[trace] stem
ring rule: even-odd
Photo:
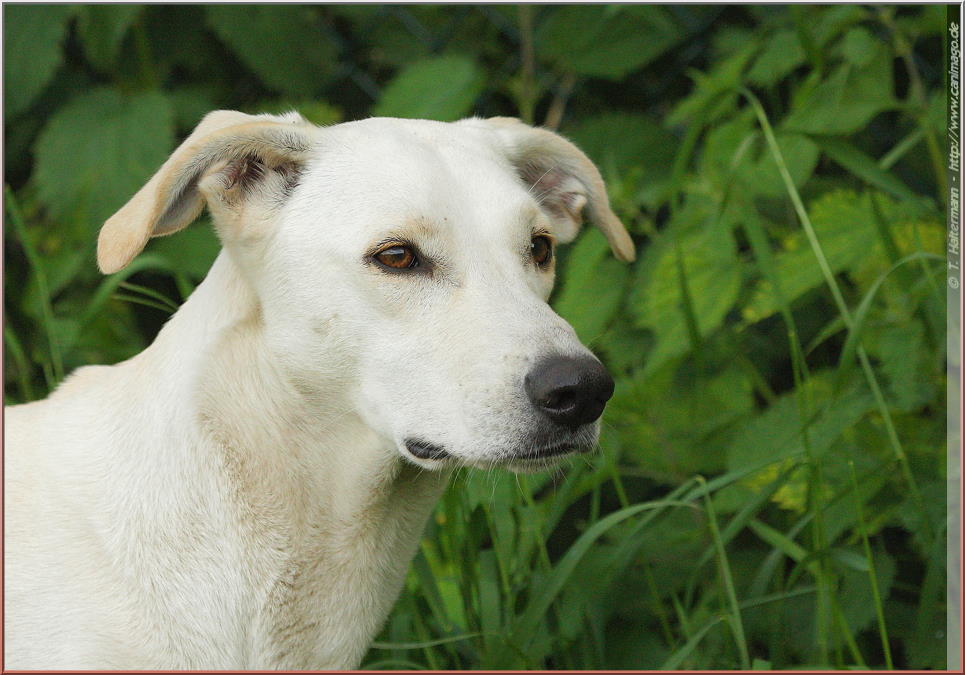
[[[558,87],[547,113],[543,126],[554,131],[558,128],[562,120],[569,97],[575,86],[577,79],[573,73],[566,73],[563,77]]]
[[[534,114],[536,102],[535,79],[535,55],[533,41],[533,15],[532,6],[528,4],[521,4],[518,8],[518,12],[520,28],[521,52],[521,64],[522,68],[519,101],[520,117],[526,124],[532,124],[534,120]]]
[[[883,170],[888,170],[904,156],[909,151],[922,140],[924,133],[920,127],[915,129],[907,136],[893,147],[888,153],[879,160],[878,164]]]
[[[144,25],[144,21],[143,17],[139,17],[132,26],[132,31],[137,59],[140,86],[145,90],[156,89],[158,86],[158,80],[148,37]]]

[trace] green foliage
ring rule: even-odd
[[[131,26],[137,19],[141,11],[139,6],[131,4],[129,5],[89,5],[80,7],[77,28],[87,60],[98,70],[109,74],[113,68],[124,37]]]
[[[34,178],[39,196],[54,220],[77,219],[90,224],[95,228],[117,209],[116,195],[132,195],[149,178],[170,152],[174,137],[174,121],[170,103],[162,93],[151,91],[130,95],[105,87],[100,87],[74,98],[52,116],[36,141]],[[94,228],[84,234],[92,238],[96,232]]]
[[[558,9],[542,22],[537,38],[541,56],[563,70],[567,70],[583,75],[619,80],[631,72],[654,60],[688,35],[686,31],[676,24],[668,10],[657,6],[610,6],[602,9],[596,7],[575,5]]]
[[[385,88],[380,99],[373,109],[373,114],[381,116],[412,118],[431,118],[443,121],[454,121],[470,113],[474,102],[483,88],[483,73],[470,58],[458,56],[443,56],[413,62],[405,66]],[[439,86],[442,81],[447,86]]]
[[[562,252],[554,306],[615,373],[617,391],[606,412],[600,453],[551,476],[461,471],[435,512],[396,607],[364,664],[369,668],[643,668],[944,667],[944,564],[945,325],[943,284],[935,258],[943,249],[942,70],[922,65],[941,51],[942,8],[835,6],[752,7],[642,6],[5,6],[5,400],[12,403],[40,398],[79,364],[116,362],[143,349],[179,302],[201,281],[219,246],[207,221],[156,241],[123,273],[100,279],[92,262],[97,229],[146,179],[205,113],[214,107],[276,112],[296,108],[319,125],[376,114],[449,120],[468,115],[513,115],[553,121],[594,159],[607,181],[611,202],[638,242],[640,258],[630,267],[613,260],[603,237],[591,227]]]
[[[8,116],[15,116],[25,111],[49,82],[62,59],[61,43],[67,27],[67,21],[74,9],[67,5],[50,5],[39,7],[28,7],[24,5],[12,5],[5,10],[4,33],[4,75],[5,109]]]
[[[337,59],[337,49],[314,8],[292,5],[251,5],[247,6],[211,5],[206,8],[208,23],[217,35],[247,67],[253,71],[267,87],[279,92],[307,98],[317,93],[326,76],[333,70]]]

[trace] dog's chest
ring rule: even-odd
[[[403,532],[383,521],[381,531],[369,531],[365,528],[345,528],[334,534],[326,528],[319,528],[316,538],[293,549],[268,590],[256,628],[263,653],[254,659],[270,667],[295,669],[356,668],[395,601],[402,584],[410,553],[418,538],[418,532]]]
[[[282,472],[283,457],[274,463],[256,463],[268,453],[244,453],[227,436],[213,437],[224,461],[224,479],[231,486],[223,503],[231,514],[235,554],[231,564],[245,589],[243,626],[234,634],[234,649],[241,649],[240,667],[292,669],[345,669],[357,667],[392,607],[430,511],[446,484],[447,474],[423,472],[407,466],[378,446],[354,442],[354,461],[346,466],[331,461],[323,470],[300,471],[294,466]],[[303,456],[327,457],[314,444],[305,442]]]

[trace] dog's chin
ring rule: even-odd
[[[578,446],[574,445],[547,448],[543,454],[521,454],[511,455],[501,459],[499,465],[503,468],[516,473],[534,473],[542,471],[552,470],[574,456],[591,452],[595,446],[591,445]]]
[[[469,466],[482,469],[503,468],[516,473],[532,473],[552,469],[570,457],[591,452],[595,447],[596,433],[591,438],[583,437],[576,440],[533,446],[529,445],[519,448],[479,455],[466,455],[437,444],[418,439],[407,438],[401,445],[401,451],[404,457],[421,467],[428,469],[438,469],[449,467]]]

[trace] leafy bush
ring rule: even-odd
[[[601,235],[588,229],[566,253],[554,304],[616,374],[617,392],[606,413],[601,454],[555,475],[521,476],[460,471],[435,513],[400,600],[366,662],[368,668],[523,668],[944,667],[945,309],[941,272],[944,105],[940,6],[888,7],[500,6],[10,6],[4,7],[6,136],[5,237],[5,396],[8,403],[41,398],[75,366],[123,360],[147,346],[163,321],[202,278],[219,245],[203,224],[153,244],[126,271],[102,280],[92,264],[97,229],[147,178],[206,111],[221,107],[256,112],[295,108],[322,125],[372,114],[456,119],[469,114],[517,116],[558,127],[594,157],[608,181],[613,203],[641,246],[642,257],[629,268],[611,259]]]

